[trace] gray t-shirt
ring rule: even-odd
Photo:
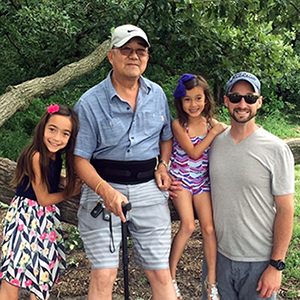
[[[211,146],[209,157],[209,164],[211,184],[211,193],[213,208],[213,212],[219,252],[230,259],[237,261],[265,261],[270,259],[273,242],[273,229],[276,211],[274,199],[274,195],[285,195],[294,193],[294,161],[292,153],[285,142],[265,130],[261,127],[242,142],[235,144],[231,137],[229,128],[215,138]]]

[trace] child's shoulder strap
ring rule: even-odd
[[[186,130],[187,134],[189,134],[189,129],[187,123],[184,123],[184,126]]]
[[[210,131],[211,127],[208,117],[207,120],[207,135]]]

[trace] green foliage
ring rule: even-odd
[[[26,111],[19,111],[11,118],[1,127],[0,136],[0,156],[9,158],[12,160],[16,161],[22,149],[31,141],[31,137],[35,127],[43,113],[46,111],[46,107],[41,101],[41,99],[34,99]]]
[[[146,73],[149,78],[155,79],[159,83],[163,83],[166,77],[186,72],[201,74],[221,87],[234,72],[242,70],[252,71],[265,81],[263,86],[269,86],[274,93],[278,92],[277,84],[284,80],[284,74],[296,74],[299,69],[299,60],[293,53],[293,46],[296,38],[299,21],[298,4],[288,2],[265,0],[238,0],[198,1],[194,3],[190,1],[138,0],[115,1],[97,0],[89,1],[55,0],[31,1],[20,0],[17,5],[11,0],[1,4],[0,25],[0,47],[2,54],[0,61],[2,80],[0,84],[0,90],[4,91],[5,86],[15,84],[37,76],[44,76],[53,73],[66,64],[88,55],[100,43],[110,37],[110,29],[125,23],[137,24],[145,30],[149,36],[151,44],[151,58]],[[293,82],[287,79],[286,88]],[[279,93],[285,93],[282,88]]]
[[[21,128],[17,128],[17,130],[16,131],[6,130],[5,128],[1,128],[0,135],[0,156],[3,157],[8,158],[14,161],[17,161],[17,159],[22,149],[30,142],[30,138]]]
[[[74,250],[78,250],[83,249],[84,246],[77,228],[76,226],[68,226],[67,228],[66,226],[67,238],[66,240],[65,238],[65,252],[68,253],[69,253]],[[72,260],[73,261],[69,261],[69,265],[70,264],[76,265],[76,261]]]
[[[139,281],[139,284],[143,285],[141,284],[147,284],[148,282],[147,278],[145,277],[143,278]]]
[[[287,120],[284,116],[273,113],[271,113],[271,114],[258,117],[257,119],[257,123],[261,125],[263,128],[277,136],[283,139],[286,139],[292,137],[300,137],[300,131],[298,126],[296,127]]]
[[[295,117],[297,114],[297,109],[294,110],[295,115],[290,113],[290,108],[295,108],[295,105],[283,101],[283,97],[277,97],[272,91],[267,99],[263,98],[263,104],[260,110],[257,118],[257,122],[263,126],[267,130],[279,137],[283,139],[291,137],[300,137],[300,129],[297,122],[295,126]]]
[[[165,93],[168,100],[170,111],[173,118],[177,118],[176,112],[174,104],[174,99],[173,95],[176,85],[177,87],[178,81],[178,80],[180,76],[174,76],[172,77],[167,77],[161,85]]]
[[[0,209],[6,209],[10,206],[1,202],[0,203]]]
[[[217,120],[224,123],[228,125],[230,125],[230,116],[228,112],[228,110],[223,104],[219,109],[217,116]]]
[[[75,257],[69,257],[71,258],[67,258],[67,267],[78,267],[79,265],[78,259]]]

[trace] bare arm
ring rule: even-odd
[[[127,221],[126,220],[123,214],[122,210],[121,203],[128,203],[128,199],[122,194],[113,188],[106,182],[104,182],[98,187],[97,192],[102,198],[105,206],[107,210],[113,212],[115,215],[120,217],[123,222]],[[91,189],[95,190],[98,184],[103,180],[92,165],[91,165],[89,160],[76,155],[75,156],[75,170],[78,175]]]
[[[287,250],[292,236],[293,228],[294,206],[294,194],[287,194],[289,195],[275,196],[276,210],[276,214],[274,226],[274,237],[272,253],[271,258],[275,260],[285,260]],[[259,281],[257,290],[260,291],[260,297],[265,298],[269,298],[273,291],[278,291],[280,287],[281,283],[282,275],[280,271],[270,265],[264,272],[261,277]]]
[[[275,260],[280,260],[278,259],[284,260],[286,255],[293,231],[294,206],[294,194],[288,194],[290,195],[275,196],[276,209],[276,217],[274,227],[274,240],[272,254],[271,258]]]
[[[203,140],[202,142],[195,146],[194,146],[189,137],[185,129],[180,124],[178,120],[175,120],[172,124],[172,128],[174,136],[182,148],[188,155],[190,158],[195,159],[199,158],[208,147],[216,136],[227,128],[227,125],[220,123],[217,122],[211,123],[215,125],[214,126]]]

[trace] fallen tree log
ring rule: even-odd
[[[290,148],[292,152],[294,157],[295,165],[300,164],[300,139],[298,138],[292,138],[294,139],[290,139],[286,140],[286,142]]]
[[[11,200],[15,193],[15,189],[10,186],[10,182],[13,176],[16,167],[16,163],[8,159],[0,157],[0,202],[2,202],[9,205]],[[62,221],[70,224],[77,225],[78,220],[77,217],[77,211],[80,197],[76,196],[69,199],[60,203],[59,206],[61,210],[61,217]],[[300,164],[300,138],[296,139],[291,139],[286,142],[292,150],[295,160],[295,164]],[[169,204],[171,215],[172,221],[180,219],[173,205],[171,200],[169,200]]]

